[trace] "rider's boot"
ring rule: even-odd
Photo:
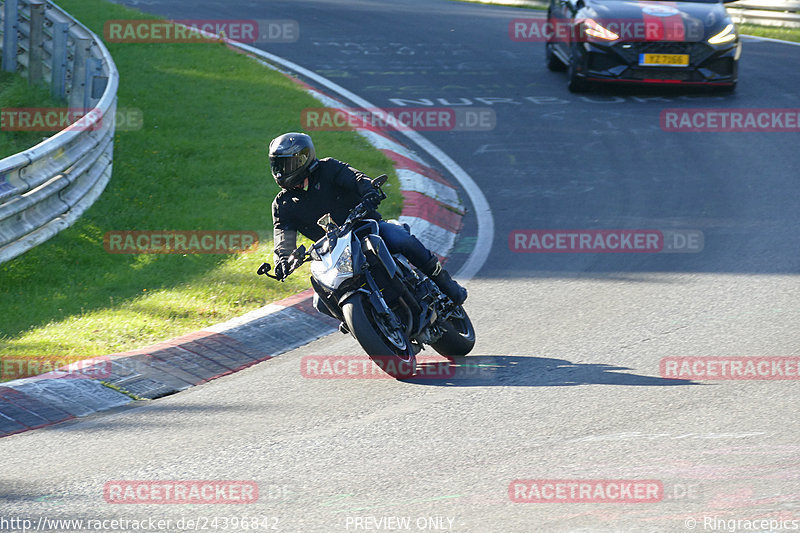
[[[424,273],[436,284],[443,293],[447,296],[457,305],[463,304],[467,297],[467,290],[456,282],[443,267],[437,258],[434,256],[424,265],[419,269]]]

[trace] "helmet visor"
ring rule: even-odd
[[[302,167],[305,161],[306,157],[304,154],[293,154],[295,155],[277,156],[272,156],[270,159],[271,169],[273,176],[277,179],[286,179],[290,177]]]

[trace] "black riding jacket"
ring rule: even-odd
[[[344,163],[332,158],[318,160],[318,165],[310,174],[307,189],[283,189],[275,198],[272,205],[272,214],[274,226],[274,246],[275,262],[288,257],[296,247],[297,232],[314,241],[318,240],[325,235],[324,230],[317,225],[317,221],[328,212],[337,224],[342,224],[351,210],[372,187],[368,176]],[[377,220],[382,219],[376,210],[369,215]]]

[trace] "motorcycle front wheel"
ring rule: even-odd
[[[399,379],[412,377],[416,370],[416,362],[415,351],[405,332],[394,329],[385,322],[371,306],[363,293],[356,293],[343,302],[341,307],[346,324],[351,333],[373,361],[385,372],[391,376]]]

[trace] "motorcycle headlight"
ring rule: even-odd
[[[311,263],[311,273],[323,286],[331,290],[335,290],[346,280],[352,278],[353,266],[351,251],[349,245],[343,251],[336,262],[332,267],[326,267],[322,261],[315,261]]]
[[[351,251],[350,247],[347,247],[342,254],[335,265],[335,269],[341,273],[353,273],[353,265]]]
[[[735,40],[737,36],[735,30],[734,24],[728,24],[724,29],[715,35],[709,38],[708,41],[711,44],[723,44]]]

